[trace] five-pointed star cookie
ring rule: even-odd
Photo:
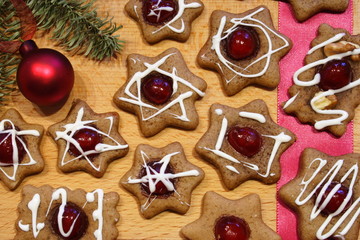
[[[288,102],[284,104],[284,111],[289,114],[295,115],[301,123],[308,123],[314,126],[318,130],[327,130],[337,137],[342,136],[345,132],[348,124],[354,117],[355,113],[355,109],[360,103],[360,66],[360,35],[350,35],[345,29],[335,29],[325,23],[319,26],[317,37],[311,43],[311,47],[305,59],[305,66],[299,69],[293,75],[294,85],[290,87],[289,92],[290,98]]]
[[[133,113],[137,115],[141,131],[145,137],[153,136],[168,126],[172,126],[188,130],[196,129],[199,121],[197,112],[194,105],[194,101],[204,96],[207,85],[205,81],[190,72],[179,50],[172,48],[155,57],[147,57],[142,55],[134,54],[129,55],[127,59],[128,71],[128,79],[125,83],[115,94],[113,99],[116,105],[122,109]]]
[[[67,116],[64,120],[49,127],[48,132],[53,137],[57,144],[59,149],[58,158],[58,168],[64,172],[71,172],[80,170],[91,174],[96,177],[102,177],[105,173],[109,163],[126,155],[128,151],[128,146],[118,131],[119,120],[119,116],[117,112],[100,113],[96,113],[91,109],[87,103],[81,100],[75,100]]]
[[[251,194],[237,200],[233,200],[227,199],[214,192],[207,192],[203,198],[202,211],[201,215],[199,219],[185,226],[181,230],[181,234],[187,239],[196,240],[225,239],[224,236],[233,237],[230,239],[257,239],[278,240],[282,239],[279,235],[264,223],[262,219],[260,197],[256,194]],[[234,237],[235,233],[238,238]],[[231,233],[227,233],[228,230]]]
[[[30,175],[38,173],[42,171],[44,167],[44,162],[40,150],[40,143],[45,129],[40,125],[26,123],[19,112],[14,109],[8,109],[0,118],[0,179],[4,184],[7,187],[11,190],[17,188],[24,178]]]
[[[210,21],[210,34],[209,38],[199,53],[197,59],[199,63],[202,67],[217,71],[220,74],[226,95],[234,95],[249,85],[256,85],[272,89],[278,85],[280,79],[279,68],[279,60],[292,48],[292,43],[290,39],[276,31],[273,25],[269,10],[265,6],[261,6],[240,14],[234,14],[217,10],[212,13]]]
[[[335,13],[343,12],[347,9],[349,2],[349,0],[335,0],[331,1],[327,0],[289,0],[289,2],[292,6],[295,17],[298,21],[302,22],[308,19],[314,15],[320,12],[337,12]]]
[[[131,0],[126,4],[125,9],[131,18],[138,22],[145,39],[148,43],[153,44],[165,39],[171,39],[183,42],[189,38],[191,31],[191,22],[200,15],[204,8],[203,3],[199,0],[149,0],[145,1],[141,0]]]
[[[358,239],[360,222],[360,184],[359,180],[360,176],[359,170],[360,158],[360,154],[348,154],[340,156],[330,156],[313,148],[307,148],[301,153],[299,171],[296,177],[288,183],[281,187],[279,194],[282,201],[296,213],[298,220],[298,234],[301,240],[335,239],[338,240],[342,239],[353,240]]]
[[[204,177],[204,173],[202,169],[192,164],[187,160],[182,147],[180,143],[176,142],[168,145],[162,148],[155,148],[148,145],[139,145],[136,150],[134,161],[132,167],[120,180],[120,184],[137,198],[140,205],[140,212],[143,217],[150,218],[164,211],[169,210],[183,214],[187,212],[190,207],[191,198],[191,194],[194,188],[201,182]]]
[[[294,134],[288,130],[278,125],[271,119],[265,102],[261,100],[256,100],[240,108],[234,108],[218,104],[213,104],[210,109],[210,127],[196,145],[195,149],[200,156],[215,166],[222,178],[224,185],[229,189],[234,189],[242,183],[250,179],[255,179],[268,184],[276,183],[280,177],[280,167],[279,158],[284,151],[293,144],[296,138]]]

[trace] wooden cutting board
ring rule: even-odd
[[[58,47],[50,40],[50,36],[39,32],[35,38],[38,46],[52,48],[64,53],[72,63],[75,70],[75,85],[70,97],[62,109],[54,113],[44,112],[27,100],[19,93],[12,93],[8,106],[0,108],[0,114],[10,107],[16,108],[28,122],[43,124],[45,128],[54,123],[64,119],[70,109],[72,100],[76,98],[83,99],[97,112],[117,111],[120,115],[120,132],[130,146],[130,150],[127,156],[110,164],[104,177],[98,179],[82,172],[64,174],[56,168],[57,149],[56,145],[49,136],[45,136],[41,145],[41,151],[46,162],[45,170],[40,174],[26,178],[20,186],[14,191],[8,191],[4,186],[0,186],[0,239],[6,240],[15,237],[15,221],[17,217],[17,206],[20,200],[20,193],[23,186],[27,184],[38,186],[49,184],[55,187],[66,186],[73,189],[80,188],[90,191],[96,188],[102,188],[106,191],[117,191],[120,195],[120,203],[117,208],[120,214],[121,218],[117,226],[119,231],[119,239],[180,239],[179,232],[182,226],[193,221],[199,217],[201,210],[201,201],[204,193],[211,190],[221,194],[227,198],[236,199],[251,193],[259,193],[262,203],[262,211],[264,220],[272,229],[276,229],[276,185],[265,185],[255,181],[249,181],[232,191],[228,191],[222,186],[215,168],[203,161],[194,151],[195,144],[209,127],[208,112],[210,105],[217,102],[234,107],[238,107],[260,97],[267,102],[272,117],[276,121],[277,107],[277,90],[269,91],[253,87],[249,87],[233,97],[227,97],[222,90],[218,75],[213,72],[202,69],[198,66],[195,60],[198,52],[208,37],[209,29],[209,18],[212,11],[217,9],[232,12],[241,12],[265,4],[271,11],[275,26],[277,26],[278,12],[278,2],[271,0],[247,0],[243,1],[233,0],[203,0],[205,9],[201,16],[194,21],[192,34],[189,40],[184,43],[166,40],[154,45],[150,45],[143,41],[138,25],[124,13],[125,0],[103,0],[97,2],[99,14],[104,16],[108,13],[113,16],[115,22],[125,27],[118,32],[126,43],[121,55],[116,59],[98,63],[81,56],[71,56]],[[139,53],[150,56],[154,56],[171,47],[176,47],[181,51],[191,71],[207,81],[208,87],[205,98],[195,104],[200,116],[200,123],[195,131],[185,131],[169,128],[150,138],[144,138],[139,131],[137,120],[135,116],[120,110],[112,102],[112,97],[117,89],[125,82],[127,71],[125,63],[126,56],[131,53]],[[155,147],[163,147],[175,139],[183,145],[188,160],[204,169],[206,175],[204,181],[193,191],[191,209],[184,215],[180,215],[170,212],[165,212],[149,220],[143,219],[139,214],[138,205],[135,198],[119,186],[120,179],[132,164],[135,149],[137,145],[142,143],[149,144]],[[354,152],[360,152],[360,108],[358,108],[356,117],[354,121]],[[360,33],[360,2],[356,0],[354,4],[354,33]]]

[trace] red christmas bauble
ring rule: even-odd
[[[18,66],[17,75],[17,83],[20,90],[25,97],[32,102],[40,106],[50,106],[58,103],[67,97],[70,93],[73,87],[74,81],[74,73],[73,68],[69,60],[64,55],[57,51],[50,49],[39,49],[33,40],[28,40],[21,45],[19,50],[22,57],[22,60]]]

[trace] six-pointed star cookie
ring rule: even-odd
[[[181,229],[181,233],[186,239],[197,240],[222,239],[225,234],[226,237],[226,230],[231,231],[228,236],[237,234],[238,239],[255,239],[279,240],[282,238],[279,235],[265,224],[262,219],[260,197],[256,194],[251,194],[237,200],[233,200],[227,199],[214,192],[207,192],[203,198],[202,211],[201,215],[199,219],[185,226]],[[249,238],[241,238],[245,236]]]
[[[289,114],[295,115],[302,123],[308,123],[314,126],[318,130],[326,130],[338,137],[342,136],[345,132],[348,124],[354,117],[355,113],[355,109],[360,103],[360,66],[359,56],[360,52],[360,35],[350,35],[345,29],[335,29],[325,23],[319,26],[317,37],[311,43],[311,47],[305,59],[305,66],[296,71],[293,76],[294,84],[289,90],[290,100],[284,106],[284,111]]]
[[[126,12],[136,21],[138,22],[144,37],[147,42],[153,44],[165,39],[171,39],[183,42],[189,38],[191,31],[191,22],[200,15],[204,8],[203,3],[199,0],[146,0],[148,1],[140,0],[130,0],[125,7]]]
[[[320,12],[337,12],[335,13],[343,12],[347,9],[349,2],[349,0],[335,0],[331,1],[327,0],[289,0],[289,2],[292,6],[295,17],[298,21],[302,22],[308,19],[314,15]]]
[[[133,164],[131,169],[121,178],[120,183],[123,187],[134,195],[138,199],[140,206],[140,212],[143,217],[150,218],[166,210],[170,210],[184,215],[190,207],[191,198],[191,194],[194,188],[201,182],[204,177],[204,173],[202,169],[192,164],[187,160],[182,147],[180,143],[176,142],[168,145],[162,148],[155,148],[148,145],[139,145],[136,150]]]
[[[271,119],[265,102],[261,100],[256,100],[240,108],[234,108],[218,104],[213,104],[210,109],[210,127],[196,145],[196,151],[206,160],[215,166],[219,171],[225,186],[229,189],[233,189],[242,183],[250,179],[255,179],[268,184],[276,183],[280,177],[280,166],[279,159],[281,155],[287,148],[293,144],[296,138],[294,134],[288,130],[278,125]]]
[[[71,109],[67,116],[64,120],[49,127],[48,132],[53,137],[57,144],[59,149],[58,158],[58,168],[64,172],[71,172],[80,170],[91,174],[96,177],[102,177],[106,171],[107,167],[109,163],[126,155],[128,151],[128,146],[118,131],[119,119],[119,115],[115,112],[101,113],[99,114],[94,112],[87,103],[81,100],[75,100]]]
[[[359,180],[360,176],[359,170],[360,158],[360,154],[348,154],[340,156],[330,156],[313,148],[307,148],[302,153],[300,159],[300,167],[296,177],[280,189],[279,196],[283,202],[296,212],[298,219],[298,234],[301,240],[334,239],[339,239],[354,240],[358,239],[360,220],[359,216],[360,212],[360,184]]]
[[[170,48],[156,57],[148,57],[136,54],[129,55],[127,59],[128,69],[128,81],[114,94],[114,101],[119,108],[137,114],[141,131],[145,137],[153,136],[168,126],[172,126],[188,130],[196,129],[198,122],[198,115],[194,105],[194,101],[204,96],[207,85],[205,81],[190,72],[180,52],[174,48]]]
[[[14,109],[8,109],[0,119],[0,180],[11,190],[16,189],[26,176],[38,173],[42,171],[44,167],[44,162],[40,150],[40,144],[44,130],[43,126],[26,123],[19,112]]]
[[[212,13],[210,23],[210,34],[209,38],[199,53],[197,59],[200,66],[214,70],[220,74],[226,95],[234,95],[249,85],[256,85],[272,89],[278,85],[280,78],[278,61],[291,49],[292,45],[291,40],[274,29],[270,13],[266,7],[261,6],[240,14],[234,14],[217,10]]]

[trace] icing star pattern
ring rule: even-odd
[[[307,148],[302,153],[300,159],[300,170],[295,178],[280,188],[279,195],[282,201],[294,211],[298,218],[298,229],[302,228],[298,232],[300,239],[329,239],[336,236],[340,239],[358,239],[360,220],[359,216],[360,212],[360,187],[359,180],[360,176],[359,172],[360,154],[348,154],[340,156],[331,156],[312,148]],[[317,201],[324,196],[322,194],[331,182],[341,183],[349,189],[345,199],[335,212],[326,215],[321,213],[325,206]],[[329,192],[327,197],[332,197],[334,193]]]
[[[120,183],[124,188],[137,197],[140,205],[140,214],[146,218],[151,218],[163,211],[170,210],[183,214],[190,208],[191,194],[193,190],[202,180],[204,176],[204,172],[199,168],[187,161],[181,145],[177,142],[168,145],[163,148],[155,148],[148,145],[139,145],[136,150],[134,161],[132,168],[121,178]],[[170,194],[165,196],[153,194],[158,183],[162,183]],[[159,173],[147,164],[156,160],[156,164],[162,164]],[[151,194],[145,192],[140,185],[147,185]],[[169,165],[173,171],[173,173],[164,172]],[[147,172],[143,177],[139,177],[141,171]]]
[[[280,169],[279,160],[282,153],[293,144],[296,138],[294,134],[288,130],[276,124],[270,117],[266,104],[261,100],[256,100],[240,108],[234,108],[218,104],[213,104],[210,109],[210,127],[196,145],[195,149],[200,155],[204,159],[214,165],[219,172],[225,186],[229,189],[234,189],[242,183],[248,180],[253,179],[269,184],[277,182],[280,177]],[[232,126],[249,127],[257,131],[261,136],[263,144],[258,153],[251,157],[248,157],[236,151],[229,143],[227,139],[227,132]]]
[[[280,240],[281,238],[278,234],[265,224],[262,219],[260,197],[256,194],[251,194],[236,200],[230,200],[214,192],[207,192],[203,198],[202,211],[200,218],[193,222],[185,226],[181,230],[181,234],[187,239],[197,240],[210,239],[215,239],[214,231],[216,222],[218,219],[224,216],[234,216],[245,220],[249,226],[250,230],[250,239],[257,239]]]

